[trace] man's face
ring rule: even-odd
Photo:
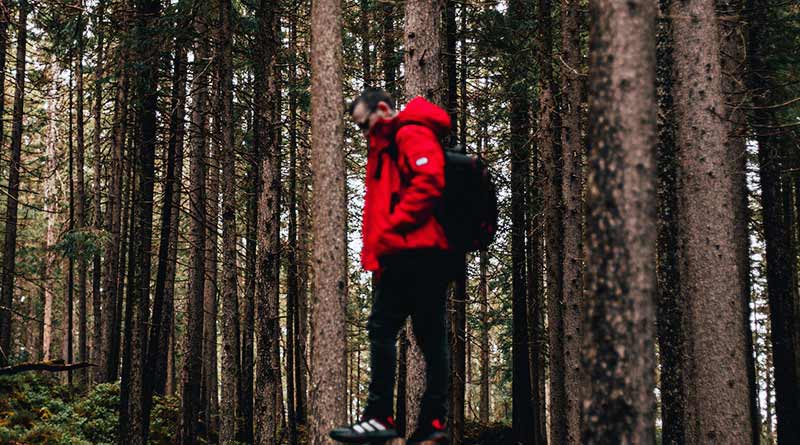
[[[370,111],[368,105],[362,101],[359,101],[355,107],[351,116],[352,120],[357,124],[361,131],[363,136],[367,138],[370,131],[377,122],[382,118],[392,118],[392,111],[386,102],[379,102],[375,110]]]

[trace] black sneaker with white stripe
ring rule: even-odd
[[[376,418],[366,418],[352,425],[334,429],[329,432],[329,435],[333,440],[344,443],[365,443],[373,441],[384,441],[395,438],[399,436],[395,428],[394,420],[390,417],[382,418]]]

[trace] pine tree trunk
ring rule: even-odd
[[[167,369],[169,346],[174,328],[174,288],[176,272],[178,229],[180,220],[181,186],[183,171],[183,147],[185,132],[184,122],[185,118],[187,72],[187,57],[184,38],[176,38],[171,93],[169,137],[168,141],[164,190],[165,201],[162,208],[157,272],[155,284],[153,310],[148,357],[148,372],[153,372],[152,393],[165,396],[165,387],[168,376]],[[178,29],[183,29],[189,25],[188,20],[183,19],[178,22]]]
[[[297,226],[298,222],[297,205],[297,95],[293,87],[297,82],[297,22],[296,15],[292,15],[290,24],[289,61],[289,179],[288,202],[289,212],[288,243],[286,251],[287,285],[286,361],[287,400],[288,434],[289,445],[297,445],[297,391],[296,386],[298,373],[296,369],[300,367],[301,358],[297,356],[298,349],[295,344],[297,338],[298,316],[297,298],[298,294],[298,272],[297,255],[298,245]]]
[[[396,77],[398,61],[396,55],[395,19],[395,2],[387,2],[383,3],[381,57],[384,81],[384,89],[396,100],[398,96],[398,89]]]
[[[146,444],[149,431],[148,422],[143,417],[150,414],[143,409],[143,370],[147,347],[147,322],[149,314],[153,205],[155,152],[157,128],[157,95],[159,48],[158,37],[151,32],[160,14],[160,0],[138,0],[136,4],[137,22],[135,38],[140,43],[136,50],[136,60],[140,62],[136,74],[135,107],[137,122],[136,145],[137,150],[136,168],[139,184],[137,188],[135,218],[132,234],[133,259],[129,285],[131,290],[129,303],[133,319],[125,321],[130,327],[131,338],[125,341],[131,345],[125,351],[130,355],[127,359],[130,369],[126,372],[130,380],[123,379],[121,388],[127,386],[128,396],[128,426],[122,426],[119,442],[133,445]]]
[[[131,124],[124,123],[125,129],[123,136],[123,148],[126,172],[126,180],[123,186],[125,198],[122,204],[123,208],[119,265],[119,273],[117,279],[117,295],[116,310],[112,337],[111,352],[109,359],[110,381],[116,381],[120,371],[120,364],[123,318],[123,305],[126,309],[125,318],[129,318],[127,306],[123,301],[129,301],[131,263],[132,259],[131,248],[131,233],[133,229],[135,215],[133,201],[136,190],[136,186],[131,152],[133,147],[132,140],[136,130],[136,123],[133,118]],[[121,410],[126,408],[121,402]],[[122,418],[122,411],[119,417]],[[127,339],[131,335],[126,335]]]
[[[240,429],[241,439],[246,443],[253,443],[253,396],[254,346],[253,342],[254,330],[256,279],[256,264],[257,208],[259,181],[258,153],[255,141],[252,141],[247,176],[248,187],[246,209],[246,230],[245,289],[242,313],[241,347],[242,351],[241,362],[241,373],[242,377],[240,407],[242,419]],[[251,122],[256,119],[253,115]],[[256,127],[251,124],[251,128]],[[254,134],[254,138],[258,136]]]
[[[174,284],[176,271],[178,232],[180,209],[183,150],[187,65],[183,39],[176,38],[171,93],[169,137],[165,167],[164,192],[164,203],[162,207],[158,259],[148,346],[144,375],[143,420],[148,427],[153,395],[165,395],[166,383],[168,376],[168,357],[173,328],[174,310]],[[179,30],[188,26],[187,19],[179,20]]]
[[[222,202],[223,238],[223,257],[222,326],[223,334],[222,357],[222,385],[221,404],[224,408],[220,413],[220,444],[234,443],[236,431],[238,389],[240,366],[239,319],[237,255],[236,212],[235,152],[234,139],[232,41],[233,34],[231,22],[232,4],[231,0],[221,0],[220,5],[219,56],[220,78],[220,100],[217,106],[222,150],[223,192]]]
[[[74,132],[72,119],[73,109],[73,74],[71,56],[67,66],[70,66],[69,82],[68,147],[68,168],[69,198],[69,215],[68,232],[71,233],[74,229],[75,222],[74,177],[74,155],[73,136]],[[65,292],[66,305],[65,309],[66,313],[67,321],[64,338],[65,344],[63,351],[63,355],[67,363],[73,363],[73,352],[74,303],[74,261],[71,255],[66,262],[68,266],[67,275],[67,280]],[[73,376],[71,371],[67,373],[67,382],[70,387],[73,381]]]
[[[205,161],[207,138],[206,112],[208,93],[208,76],[206,68],[209,56],[209,50],[203,37],[207,31],[207,8],[200,8],[194,20],[194,30],[199,37],[195,40],[194,49],[193,83],[190,131],[190,187],[189,191],[190,215],[189,231],[190,261],[188,273],[188,297],[185,356],[183,360],[182,380],[181,417],[178,443],[182,445],[193,445],[197,441],[201,394],[203,358],[203,307],[205,280],[206,197],[205,172]]]
[[[5,219],[6,224],[4,242],[2,280],[0,284],[0,305],[5,306],[0,312],[0,366],[6,365],[12,352],[11,329],[12,322],[11,311],[13,307],[13,296],[15,276],[17,229],[17,220],[19,189],[19,180],[23,126],[25,76],[26,62],[27,28],[28,7],[27,0],[20,0],[19,9],[16,60],[16,67],[11,142],[11,157],[9,171],[7,203]],[[5,33],[2,33],[4,38],[5,44]],[[5,11],[1,14],[5,17]]]
[[[749,74],[747,82],[755,109],[751,117],[751,126],[755,129],[758,149],[762,218],[766,248],[766,276],[770,318],[772,355],[774,364],[775,414],[777,418],[777,444],[800,442],[800,423],[794,420],[800,416],[800,373],[798,355],[793,339],[800,321],[796,319],[797,309],[792,282],[793,268],[796,258],[790,257],[790,227],[786,227],[781,220],[780,207],[783,195],[792,192],[781,187],[781,152],[788,143],[786,135],[766,127],[774,125],[776,120],[773,110],[767,108],[779,101],[775,83],[766,61],[772,50],[770,45],[772,29],[770,11],[771,2],[764,0],[749,0],[747,6],[750,16],[748,59]]]
[[[466,342],[467,269],[465,256],[460,262],[459,269],[455,278],[449,300],[449,319],[450,369],[450,402],[448,424],[451,445],[461,445],[464,440]],[[459,111],[458,95],[459,83],[456,59],[457,32],[456,17],[456,6],[454,0],[445,0],[445,36],[446,58],[447,110],[450,115],[452,125],[448,145],[455,145],[458,141],[457,111]],[[466,97],[462,96],[461,101],[461,112],[463,116],[466,112]],[[462,133],[467,130],[462,125],[460,129]],[[466,149],[466,145],[461,145],[462,150]]]
[[[740,285],[743,290],[741,307],[742,326],[744,330],[745,350],[747,366],[748,388],[750,406],[749,411],[752,427],[752,444],[757,445],[760,441],[760,413],[758,407],[758,394],[753,347],[753,334],[751,326],[750,239],[748,224],[750,219],[747,180],[747,128],[746,116],[741,106],[746,100],[746,96],[742,91],[745,85],[746,50],[743,38],[745,24],[742,16],[744,4],[744,0],[720,0],[716,4],[718,18],[722,77],[722,89],[729,112],[728,119],[729,127],[728,132],[727,167],[729,174],[734,181],[733,204],[735,215],[735,235]]]
[[[103,223],[101,211],[101,189],[102,185],[101,144],[102,123],[101,118],[102,96],[103,92],[102,85],[103,63],[96,63],[94,78],[94,105],[93,109],[94,129],[93,139],[94,157],[94,169],[93,202],[94,211],[93,228],[99,233],[102,229]],[[92,334],[92,363],[97,363],[102,353],[102,298],[100,288],[102,272],[100,255],[98,250],[93,256],[92,278],[93,325]],[[95,54],[97,61],[103,61],[104,37],[103,27],[105,2],[100,0],[97,5],[95,27],[95,32],[97,37]],[[104,373],[100,367],[96,367],[91,380],[96,383],[103,381]]]
[[[311,178],[309,151],[307,146],[299,143],[297,156],[299,163],[298,174],[299,188],[297,196],[298,212],[298,251],[297,256],[298,272],[297,314],[294,320],[297,338],[295,343],[296,371],[296,411],[298,425],[307,425],[307,416],[308,410],[307,393],[309,370],[309,361],[307,352],[308,338],[308,311],[310,272],[310,262],[309,258],[310,248],[311,224],[309,190]]]
[[[589,137],[590,141],[587,202],[587,268],[586,281],[589,298],[586,305],[583,365],[588,373],[590,383],[582,403],[582,443],[592,444],[621,443],[651,444],[655,442],[655,402],[652,389],[655,383],[655,354],[653,345],[655,313],[655,257],[656,251],[655,204],[655,145],[656,115],[655,92],[655,2],[635,1],[623,5],[607,0],[590,1],[590,15],[592,19],[590,69]]]
[[[739,241],[736,237],[736,213],[741,190],[736,189],[736,181],[729,168],[728,128],[723,116],[726,109],[722,88],[719,36],[714,2],[710,0],[692,0],[671,3],[669,14],[672,19],[674,70],[673,94],[675,110],[677,158],[678,163],[677,192],[680,301],[684,311],[686,358],[682,361],[686,404],[684,438],[691,443],[705,443],[710,440],[722,443],[749,443],[752,438],[747,366],[747,356],[744,321],[745,290],[742,282]]]
[[[203,382],[201,405],[203,409],[206,431],[204,437],[209,438],[212,430],[217,431],[219,407],[218,399],[217,344],[218,297],[219,291],[219,243],[220,189],[220,170],[221,142],[214,135],[219,133],[219,119],[215,118],[211,120],[213,126],[211,130],[212,134],[207,149],[206,159],[207,175],[206,184],[207,188],[206,205],[206,250],[204,303]],[[221,91],[219,87],[219,78],[215,75],[212,83],[213,92],[210,96],[210,102],[216,103]],[[216,64],[216,59],[212,54],[213,65],[207,67],[210,71]]]
[[[260,170],[260,186],[257,211],[256,284],[255,318],[257,350],[256,354],[255,397],[255,444],[277,444],[280,424],[279,393],[281,389],[280,364],[275,353],[280,337],[276,336],[279,320],[278,308],[280,252],[280,149],[273,121],[277,89],[277,72],[276,68],[278,43],[275,25],[276,13],[273,3],[262,0],[257,10],[258,30],[256,36],[256,59],[255,84],[256,88],[254,126],[256,148]]]
[[[480,350],[480,386],[479,409],[479,420],[482,425],[488,425],[490,420],[490,382],[489,351],[490,343],[488,322],[489,322],[488,281],[488,256],[486,251],[481,251],[480,256],[480,302],[481,306],[480,313],[481,317]]]
[[[511,206],[512,306],[512,324],[513,328],[512,351],[512,423],[513,437],[516,442],[527,444],[534,443],[537,433],[538,419],[534,418],[534,404],[539,404],[534,395],[531,382],[528,328],[528,306],[525,240],[526,242],[525,208],[527,191],[531,125],[529,114],[529,106],[530,84],[528,80],[529,58],[526,44],[531,16],[531,7],[522,0],[509,1],[508,20],[514,36],[513,48],[517,51],[509,55],[507,89],[510,99]]]
[[[574,0],[562,0],[561,7],[562,26],[561,71],[561,158],[558,162],[563,170],[555,175],[561,180],[560,191],[562,198],[563,211],[559,212],[563,242],[560,254],[562,276],[556,279],[561,288],[563,302],[564,358],[564,383],[566,399],[566,439],[568,443],[579,443],[581,405],[577,402],[583,398],[588,381],[585,373],[580,364],[581,346],[584,333],[581,328],[581,321],[585,306],[583,295],[583,221],[585,212],[582,198],[583,180],[583,154],[585,150],[582,135],[582,122],[581,101],[584,83],[580,76],[581,62],[581,42],[580,3]],[[552,271],[558,275],[557,267]]]
[[[59,113],[58,86],[56,79],[55,58],[52,58],[53,64],[47,75],[51,83],[46,101],[45,108],[47,115],[47,133],[45,146],[46,158],[46,177],[44,185],[44,212],[52,216],[47,221],[47,225],[45,237],[45,256],[42,274],[44,293],[43,328],[43,360],[50,360],[56,356],[53,352],[56,348],[55,342],[54,293],[56,269],[56,254],[52,250],[57,241],[56,225],[57,221],[55,215],[59,212],[57,203],[58,195],[58,150],[57,146],[59,138],[57,121],[56,119]]]
[[[405,5],[405,55],[404,59],[405,75],[405,97],[408,102],[416,96],[421,96],[438,105],[444,105],[442,82],[442,44],[440,23],[444,4],[442,0],[425,1],[421,0],[408,0]],[[406,401],[405,424],[405,431],[410,434],[417,426],[419,406],[425,386],[424,367],[425,361],[413,335],[410,320],[405,331],[409,342],[405,396]]]
[[[114,110],[112,121],[112,129],[108,186],[108,200],[105,218],[105,228],[110,236],[104,250],[104,265],[101,295],[103,311],[101,325],[101,352],[98,363],[99,372],[104,373],[98,382],[108,382],[116,372],[116,361],[112,359],[116,320],[115,316],[118,310],[120,294],[118,292],[120,272],[123,254],[120,249],[121,238],[120,231],[122,204],[123,150],[127,125],[127,99],[126,50],[119,48],[116,54],[117,62]]]
[[[673,87],[672,26],[668,14],[671,0],[661,0],[657,29],[657,52],[658,132],[657,159],[658,181],[658,255],[657,278],[658,293],[657,326],[660,366],[660,384],[662,427],[662,444],[684,444],[686,398],[683,389],[684,381],[682,364],[685,358],[685,343],[678,257],[677,150],[675,143],[675,117],[672,92]]]
[[[311,53],[312,165],[313,178],[312,221],[313,228],[314,300],[312,307],[312,338],[313,350],[311,356],[311,388],[310,444],[315,445],[328,444],[327,432],[332,428],[345,422],[345,407],[346,401],[344,349],[346,344],[345,317],[347,290],[346,194],[344,152],[342,148],[343,124],[340,106],[343,102],[342,91],[342,12],[340,0],[317,0],[312,5],[311,33],[312,37]]]
[[[84,94],[83,73],[84,39],[83,35],[85,26],[83,20],[83,14],[79,13],[76,29],[77,55],[75,62],[76,90],[76,140],[75,165],[76,173],[75,230],[79,233],[85,232],[86,222],[86,215],[85,206],[86,200],[85,173],[85,155]],[[78,362],[84,362],[88,361],[87,332],[88,323],[87,304],[87,261],[85,253],[87,245],[79,243],[77,251],[79,255],[78,262],[77,284],[78,302]],[[80,392],[88,389],[88,368],[83,368],[77,371],[77,379],[76,384]],[[83,2],[79,0],[79,7],[83,8]]]

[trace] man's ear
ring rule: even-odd
[[[380,101],[377,106],[377,108],[381,111],[386,114],[391,114],[391,108],[386,102],[382,101]]]

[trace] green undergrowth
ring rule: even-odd
[[[119,392],[119,383],[97,385],[87,394],[83,395],[78,391],[60,383],[56,376],[29,373],[11,377],[0,377],[0,445],[20,445],[24,444],[67,445],[115,444],[117,440]],[[171,444],[177,427],[179,403],[174,397],[155,397],[152,415],[150,445]]]

